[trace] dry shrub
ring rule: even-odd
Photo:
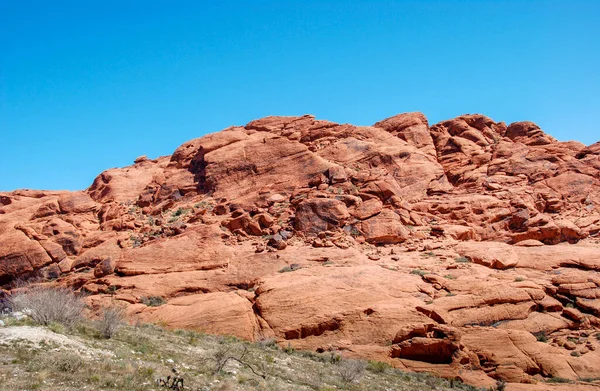
[[[83,311],[85,307],[80,295],[67,288],[54,288],[39,286],[31,286],[12,294],[9,298],[10,306],[13,311],[20,311],[29,315],[34,322],[47,326],[53,323],[58,323],[68,327],[72,327],[79,323],[83,317]]]
[[[98,330],[102,335],[104,337],[108,339],[112,338],[124,324],[125,314],[124,309],[116,305],[112,305],[103,309],[102,313],[97,323]]]
[[[359,360],[343,360],[338,364],[338,372],[342,380],[347,383],[352,383],[357,382],[363,377],[366,367],[366,362]]]

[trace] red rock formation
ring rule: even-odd
[[[88,301],[96,309],[113,299],[126,304],[131,318],[255,339],[272,338],[300,349],[339,350],[345,355],[383,360],[409,370],[428,371],[486,386],[500,379],[517,384],[514,389],[539,389],[546,377],[582,378],[598,376],[600,367],[600,293],[600,142],[587,147],[577,142],[558,142],[531,122],[497,123],[483,115],[466,115],[431,126],[423,114],[409,112],[386,119],[366,128],[303,117],[268,117],[184,143],[171,155],[156,159],[136,158],[134,166],[104,171],[85,192],[18,191],[0,194],[0,284],[9,289],[13,281],[36,276],[89,292]],[[160,297],[166,303],[157,307],[146,306],[149,297]]]

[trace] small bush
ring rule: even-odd
[[[283,268],[279,270],[279,273],[291,272],[302,268],[301,265],[293,263],[292,265],[286,266]]]
[[[283,351],[288,354],[291,354],[295,352],[295,350],[291,345],[289,342],[287,346],[283,348]]]
[[[141,297],[140,301],[147,306],[152,307],[157,307],[162,305],[166,303],[165,302],[163,298],[159,296],[149,296],[147,297]]]
[[[544,332],[540,332],[540,333],[533,334],[537,337],[536,338],[537,341],[546,343],[547,341],[547,337],[545,333]]]
[[[257,344],[262,349],[270,348],[273,349],[278,349],[278,347],[276,339],[272,338],[268,338],[260,340]]]
[[[342,358],[340,354],[333,352],[331,352],[331,354],[329,358],[329,362],[332,364],[336,364],[340,362]]]
[[[20,292],[13,294],[9,299],[13,310],[21,311],[28,314],[35,323],[41,324],[47,326],[53,323],[57,323],[67,327],[72,327],[78,324],[83,317],[84,304],[81,300],[81,296],[69,289],[65,288],[59,288],[39,287],[26,288]]]
[[[553,377],[546,380],[546,381],[550,383],[572,383],[572,381],[568,379],[560,377]]]
[[[83,360],[76,353],[70,352],[64,352],[52,357],[52,366],[56,369],[61,372],[72,373],[78,370],[83,364]]]
[[[579,357],[581,354],[580,353],[576,351],[572,351],[570,355],[574,357]]]
[[[419,276],[423,276],[427,274],[427,272],[419,269],[415,269],[411,271],[410,274],[419,275]]]
[[[46,327],[55,333],[60,334],[64,333],[65,332],[65,328],[62,324],[54,322],[52,322]]]
[[[376,373],[385,373],[387,369],[388,371],[391,367],[388,363],[370,360],[369,359],[366,369],[371,372]]]
[[[460,256],[455,258],[455,261],[459,263],[467,263],[471,262],[468,258],[464,256]]]
[[[521,282],[525,280],[523,277],[516,277],[514,280],[514,282]]]
[[[338,365],[338,373],[342,380],[346,383],[351,383],[358,382],[363,376],[367,365],[364,361],[358,360],[342,360]]]
[[[117,333],[124,323],[125,316],[124,311],[122,308],[115,305],[112,305],[103,309],[100,319],[96,323],[98,330],[104,338],[110,339]]]
[[[188,213],[188,209],[187,209],[180,207],[176,210],[176,211],[171,214],[172,217],[178,217],[184,215]]]

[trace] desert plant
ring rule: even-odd
[[[102,336],[108,339],[112,338],[124,324],[125,315],[124,310],[120,307],[115,305],[111,305],[103,309],[102,313],[100,317],[96,323],[98,330]]]
[[[456,257],[455,260],[456,262],[461,263],[468,263],[470,262],[469,258],[468,258],[464,256],[459,256],[461,257]]]
[[[249,351],[247,345],[244,345],[241,353],[236,353],[233,346],[229,345],[222,345],[215,351],[212,358],[215,363],[214,373],[215,375],[221,372],[225,366],[229,361],[235,361],[240,364],[248,368],[254,374],[263,378],[266,378],[266,375],[258,371],[250,364],[244,359]]]
[[[11,308],[28,314],[35,323],[41,324],[47,326],[53,323],[58,323],[68,327],[74,327],[83,317],[83,311],[85,306],[81,299],[80,295],[69,289],[65,288],[52,288],[40,286],[31,286],[11,295],[9,299]]]
[[[52,366],[61,372],[71,373],[81,368],[84,363],[82,359],[78,354],[71,352],[62,352],[52,358]]]
[[[541,332],[534,334],[536,337],[536,339],[537,341],[546,343],[547,341],[547,336],[544,332]]]
[[[387,370],[392,368],[390,365],[384,362],[369,360],[366,369],[371,372],[376,373],[385,373],[386,371]]]
[[[546,382],[553,383],[572,383],[572,381],[568,379],[560,377],[552,377],[548,379],[547,378]]]
[[[148,297],[143,297],[140,299],[141,303],[145,304],[146,306],[153,307],[157,307],[161,305],[165,304],[165,302],[163,298],[159,296],[146,296]]]
[[[283,268],[279,270],[279,273],[291,272],[302,268],[301,265],[294,263],[292,264]]]
[[[346,383],[353,383],[359,381],[363,376],[367,365],[364,361],[358,360],[342,360],[338,365],[338,373],[342,380]]]

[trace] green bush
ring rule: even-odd
[[[378,361],[370,360],[369,359],[366,369],[371,372],[376,373],[383,373],[387,370],[391,368],[393,368],[387,363]]]
[[[166,303],[165,302],[163,298],[159,296],[150,296],[146,297],[143,297],[140,299],[141,303],[142,303],[150,307],[157,307],[162,305]]]

